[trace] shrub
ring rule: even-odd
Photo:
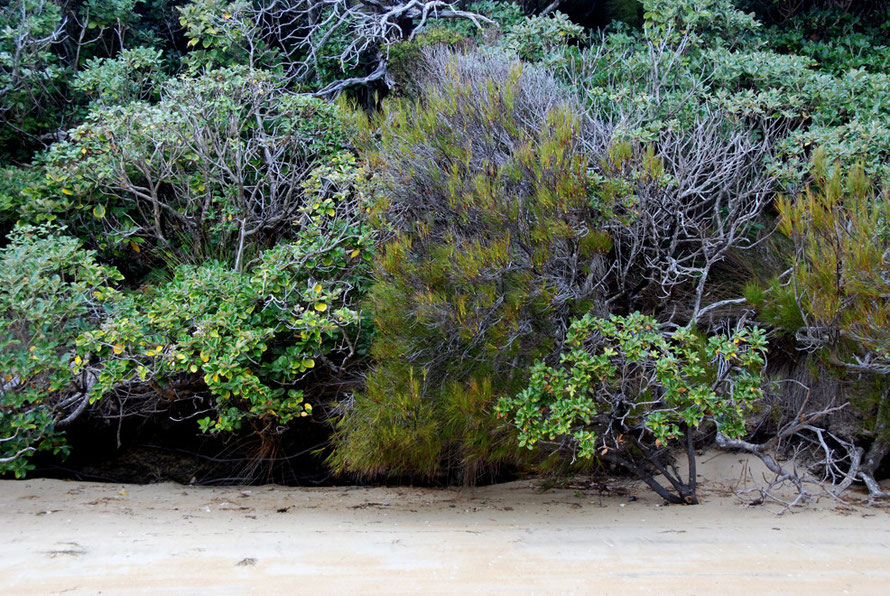
[[[866,482],[872,496],[884,496],[873,476],[890,450],[890,404],[886,375],[890,372],[890,274],[887,256],[890,246],[890,194],[871,181],[859,167],[845,174],[840,167],[828,168],[820,153],[813,166],[814,183],[798,197],[781,199],[777,204],[781,219],[780,230],[792,240],[794,247],[789,284],[800,313],[800,322],[795,335],[799,349],[817,354],[828,368],[862,387],[867,398],[858,403],[864,415],[861,433],[872,440],[869,451],[862,457],[862,466],[849,472]]]
[[[532,68],[497,58],[439,52],[431,53],[418,101],[394,101],[367,129],[380,129],[380,138],[368,137],[365,156],[380,182],[377,226],[382,238],[369,305],[377,331],[371,351],[376,363],[363,390],[345,410],[334,439],[335,451],[330,461],[336,471],[370,475],[381,473],[436,478],[459,476],[470,482],[475,474],[515,458],[509,433],[494,422],[491,409],[496,397],[520,387],[532,358],[548,353],[560,339],[570,317],[597,302],[596,283],[602,273],[599,264],[609,242],[594,232],[599,210],[591,198],[584,151],[579,133],[586,124],[552,78]]]
[[[60,431],[86,408],[94,378],[79,367],[81,360],[75,353],[75,341],[80,334],[98,326],[104,317],[102,302],[115,293],[108,285],[121,278],[118,271],[96,264],[94,253],[83,249],[79,240],[63,235],[61,229],[45,225],[41,227],[20,225],[10,234],[9,245],[0,250],[0,438],[0,473],[10,471],[21,477],[30,467],[27,457],[38,451],[49,450],[57,453],[66,449]]]
[[[232,431],[247,423],[265,437],[282,431],[291,420],[311,414],[310,396],[317,400],[330,378],[343,378],[362,343],[362,324],[354,305],[366,286],[364,265],[371,239],[360,216],[362,198],[356,188],[360,175],[350,154],[335,156],[331,165],[319,166],[303,185],[304,198],[293,240],[264,251],[242,271],[217,262],[175,268],[172,281],[146,286],[141,291],[126,294],[109,306],[109,317],[103,326],[82,335],[78,342],[83,368],[98,376],[91,399],[95,401],[112,392],[149,395],[145,411],[159,399],[211,398],[204,408],[216,413],[199,421],[203,431]]]
[[[885,190],[882,194],[860,169],[845,174],[838,170],[830,171],[823,160],[818,159],[814,168],[815,183],[797,198],[780,200],[777,205],[781,218],[780,230],[794,242],[793,284],[805,324],[796,334],[805,348],[826,347],[834,363],[880,374],[890,373],[890,310],[887,265],[884,258],[890,242],[890,207]]]
[[[485,458],[465,456],[462,431],[453,436],[431,429],[446,428],[444,417],[454,400],[474,394],[478,421],[465,424],[507,441],[509,435],[488,417],[487,399],[518,392],[533,361],[559,351],[571,319],[590,313],[601,316],[644,308],[676,323],[694,322],[722,304],[712,301],[712,276],[732,252],[751,247],[757,241],[761,215],[770,198],[773,184],[763,167],[772,150],[773,136],[753,134],[719,115],[696,120],[691,131],[667,130],[656,135],[657,143],[613,142],[614,127],[581,113],[554,80],[529,66],[479,54],[455,55],[440,50],[429,52],[420,100],[396,102],[366,129],[380,133],[363,141],[366,158],[379,179],[381,249],[369,302],[377,332],[372,351],[376,361],[366,388],[346,410],[335,437],[334,469],[366,474],[415,472],[426,477],[455,474],[484,468]],[[491,464],[502,461],[508,452],[497,448],[488,459]],[[406,452],[425,454],[422,461],[405,459]]]
[[[394,44],[390,49],[388,66],[389,74],[393,80],[395,92],[415,97],[420,91],[417,86],[416,71],[423,67],[424,49],[442,46],[458,49],[467,48],[471,42],[469,37],[452,29],[443,26],[428,29],[413,39]]]
[[[516,395],[502,398],[498,404],[499,416],[509,416],[519,430],[520,444],[531,448],[539,442],[550,442],[580,458],[598,457],[617,462],[640,477],[661,496],[673,503],[697,503],[693,431],[709,421],[723,434],[734,439],[745,434],[745,412],[762,397],[761,380],[766,341],[760,329],[740,329],[730,335],[713,335],[705,341],[688,328],[681,328],[668,335],[660,331],[655,319],[634,313],[626,317],[597,318],[587,315],[573,322],[565,341],[567,349],[556,368],[539,361],[533,366],[528,388]],[[666,463],[665,447],[685,435],[689,477],[684,481],[675,468]],[[654,479],[660,472],[675,492]]]
[[[305,204],[301,188],[311,170],[348,146],[349,126],[337,106],[281,89],[267,73],[235,68],[170,82],[157,105],[137,103],[94,111],[87,123],[70,132],[71,141],[55,145],[47,158],[50,187],[44,192],[55,200],[43,209],[69,210],[103,226],[109,248],[130,248],[130,257],[139,252],[161,262],[198,263],[211,259],[233,262],[237,270],[260,248],[268,248],[290,236]],[[90,225],[69,215],[83,227]]]
[[[578,38],[583,33],[583,28],[571,22],[566,14],[556,12],[551,15],[531,17],[513,26],[504,38],[503,47],[527,61],[543,61],[556,50],[564,47],[569,42]]]
[[[147,100],[156,96],[164,79],[164,75],[161,68],[162,52],[145,46],[121,51],[114,59],[104,58],[92,58],[74,80],[74,88],[86,93],[92,101],[104,106],[117,105],[124,105],[132,101]]]

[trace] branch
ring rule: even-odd
[[[26,447],[21,450],[12,456],[4,458],[0,458],[0,463],[8,463],[13,461],[17,459],[26,453],[35,451],[35,448],[31,447]]]

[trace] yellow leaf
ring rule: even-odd
[[[64,194],[70,196],[74,194],[72,191],[66,188],[64,188],[60,191]]]
[[[314,286],[314,290],[316,293],[320,293],[322,290],[323,289],[321,285],[320,284],[316,284],[315,288]]]
[[[140,247],[134,242],[130,240],[129,244],[132,249],[137,253],[140,253],[141,251]]]
[[[79,355],[74,357],[74,362],[76,365],[80,365],[82,362],[82,360],[80,356]]]
[[[113,351],[115,355],[120,355],[123,351],[123,347],[121,344],[117,344],[113,346]]]
[[[306,368],[312,368],[316,365],[313,359],[305,359],[302,361],[302,365]]]
[[[322,312],[326,311],[328,307],[326,303],[321,302],[317,302],[314,307],[316,311]]]
[[[355,249],[350,253],[350,257],[353,258],[359,255],[360,253],[360,249]]]

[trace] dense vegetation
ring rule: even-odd
[[[0,7],[0,470],[21,477],[42,457],[65,457],[67,431],[117,425],[118,446],[127,442],[125,420],[175,420],[175,427],[234,440],[255,461],[281,456],[286,436],[328,434],[319,456],[339,479],[396,479],[473,483],[507,471],[577,471],[612,465],[636,475],[669,501],[695,503],[695,452],[710,443],[754,452],[805,500],[811,483],[837,491],[862,481],[876,499],[882,462],[890,450],[890,206],[890,4],[879,2],[752,0],[617,0],[591,10],[588,3],[355,0],[124,0],[104,1],[6,0]],[[683,479],[673,460],[682,452],[691,472]],[[247,482],[268,479],[254,466]],[[782,463],[792,453],[801,467]]]

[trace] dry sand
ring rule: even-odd
[[[742,487],[752,474],[738,455],[722,454],[700,467],[705,481],[700,507],[665,506],[644,486],[616,483],[604,494],[596,488],[539,490],[537,481],[524,481],[476,489],[227,487],[205,488],[165,484],[140,486],[42,480],[0,481],[0,596],[15,594],[177,593],[186,594],[273,593],[451,593],[502,592],[603,594],[637,592],[680,594],[818,593],[890,594],[890,510],[865,506],[860,495],[851,494],[848,507],[826,499],[803,511],[778,516],[768,507],[749,507],[730,489]]]

